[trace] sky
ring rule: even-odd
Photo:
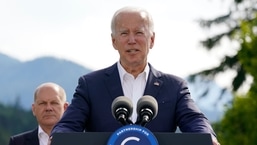
[[[183,77],[195,72],[218,65],[219,59],[226,53],[225,49],[210,53],[200,46],[199,41],[207,36],[208,32],[204,31],[195,20],[202,18],[213,18],[222,14],[227,13],[230,0],[177,0],[175,1],[169,0],[90,0],[6,0],[0,0],[0,52],[23,61],[28,61],[43,56],[52,56],[73,61],[86,67],[94,70],[103,68],[113,64],[119,59],[118,52],[112,48],[111,39],[110,23],[113,13],[118,9],[125,6],[138,6],[147,9],[152,15],[154,20],[156,37],[154,47],[150,51],[148,60],[155,68],[167,73],[171,73]]]

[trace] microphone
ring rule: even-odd
[[[133,108],[133,104],[131,100],[127,97],[123,96],[120,96],[116,98],[112,103],[112,113],[113,117],[117,120],[123,125],[133,124],[131,120],[129,118],[132,114]]]
[[[142,97],[138,100],[137,105],[137,112],[138,116],[136,124],[139,124],[144,127],[145,125],[157,116],[158,110],[158,104],[155,98],[151,96],[147,95]]]

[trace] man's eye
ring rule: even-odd
[[[121,35],[127,35],[129,33],[126,32],[122,32]]]
[[[56,102],[53,102],[52,104],[56,104],[55,105],[60,103]]]

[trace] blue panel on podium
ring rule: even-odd
[[[127,125],[118,129],[114,132],[112,134],[109,138],[108,143],[106,144],[111,145],[159,145],[158,141],[155,136],[151,131],[144,127],[137,125]]]

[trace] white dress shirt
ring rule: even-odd
[[[47,145],[49,137],[47,133],[45,133],[41,127],[40,128],[40,124],[38,127],[38,131],[39,145]]]
[[[117,64],[119,73],[124,96],[129,97],[133,103],[133,112],[131,118],[132,122],[135,123],[137,118],[136,106],[138,101],[140,97],[142,97],[144,92],[148,76],[149,72],[149,67],[147,64],[143,72],[139,74],[136,78],[131,74],[127,72],[126,71],[119,62]]]

